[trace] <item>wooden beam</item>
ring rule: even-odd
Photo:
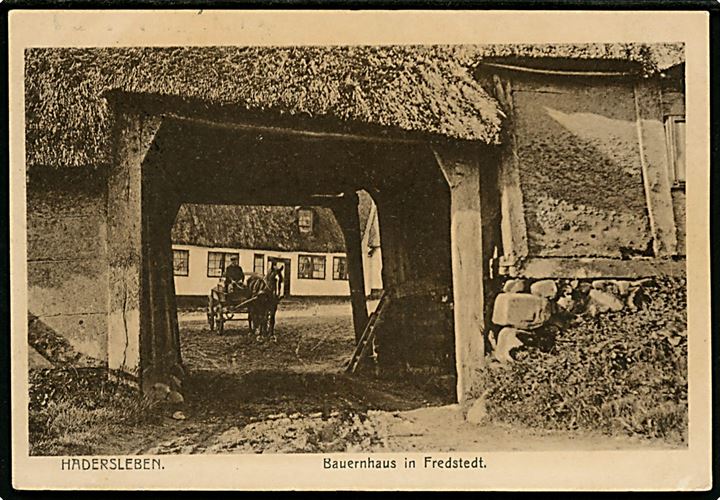
[[[493,79],[495,86],[495,95],[507,115],[512,118],[506,124],[507,143],[502,146],[498,181],[500,193],[501,220],[500,222],[503,253],[507,256],[514,258],[522,258],[528,254],[528,243],[527,230],[524,212],[523,197],[520,183],[519,162],[517,151],[517,141],[514,127],[515,117],[512,86],[511,81],[495,75]]]
[[[477,150],[471,148],[453,147],[442,148],[435,147],[433,152],[451,190],[451,247],[456,364],[457,370],[457,397],[461,407],[465,407],[471,392],[475,387],[476,371],[484,366],[485,361],[484,344],[484,262],[482,238],[481,191],[481,179],[479,159]]]
[[[325,140],[334,140],[356,142],[363,142],[387,144],[426,144],[426,140],[402,138],[385,137],[377,135],[350,133],[324,132],[273,126],[236,122],[219,122],[207,119],[186,117],[171,113],[162,115],[168,119],[182,123],[186,123],[247,133],[265,134],[270,137],[275,136],[288,137],[288,136],[306,139]]]
[[[658,257],[669,257],[677,254],[677,237],[668,169],[666,144],[660,92],[655,83],[643,79],[635,85],[634,92],[638,140],[648,214],[653,240],[654,255]]]
[[[357,193],[347,193],[341,199],[332,201],[331,207],[344,236],[353,316],[353,321],[356,343],[360,341],[368,321],[363,263]]]
[[[552,258],[532,257],[520,261],[500,263],[500,273],[507,276],[544,279],[551,278],[581,279],[588,278],[638,278],[660,276],[683,276],[686,271],[686,261],[652,258],[627,260],[604,258]]]
[[[108,295],[107,341],[108,345],[108,367],[131,376],[139,381],[140,371],[141,320],[142,218],[142,185],[141,166],[146,157],[151,144],[161,124],[161,118],[143,115],[140,111],[129,109],[118,113],[115,138],[116,142],[115,156],[109,172],[107,207],[107,241],[109,290]]]

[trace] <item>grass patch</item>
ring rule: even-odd
[[[147,422],[156,422],[160,417],[157,404],[128,387],[108,380],[105,369],[79,369],[55,369],[33,370],[30,374],[29,433],[30,455],[68,455],[97,454],[100,447],[107,442],[109,436]]]
[[[546,429],[599,431],[611,435],[629,435],[661,439],[678,444],[687,443],[688,412],[687,381],[686,289],[684,280],[665,279],[656,281],[657,287],[647,291],[648,300],[638,310],[604,314],[597,317],[579,317],[559,334],[551,350],[528,346],[516,353],[516,362],[506,367],[498,366],[481,372],[479,387],[485,388],[489,415],[495,420]]]

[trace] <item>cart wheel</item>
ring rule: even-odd
[[[207,313],[207,317],[210,331],[215,331],[215,317],[214,304],[212,296],[209,296],[208,300]]]

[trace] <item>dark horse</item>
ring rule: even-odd
[[[248,305],[248,312],[251,330],[256,336],[258,340],[269,335],[272,339],[276,338],[274,333],[275,319],[279,299],[276,293],[276,288],[275,283],[277,270],[271,271],[265,277],[258,274],[249,274],[246,279],[246,286],[254,300]]]

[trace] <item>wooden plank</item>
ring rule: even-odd
[[[475,384],[476,371],[484,366],[485,360],[483,332],[485,327],[484,314],[484,300],[482,234],[481,198],[479,152],[472,148],[447,146],[434,148],[435,157],[451,189],[451,251],[454,313],[455,345],[457,376],[457,401],[464,407]]]
[[[506,263],[500,268],[501,274],[513,277],[538,278],[538,279],[553,278],[581,279],[586,278],[639,278],[659,276],[683,276],[686,271],[686,260],[653,259],[639,259],[625,260],[605,258],[538,258],[529,258],[513,264]]]
[[[658,257],[669,257],[677,254],[677,238],[668,170],[665,134],[660,93],[655,83],[643,80],[637,83],[634,88],[636,118],[644,187],[653,242],[654,255]]]

